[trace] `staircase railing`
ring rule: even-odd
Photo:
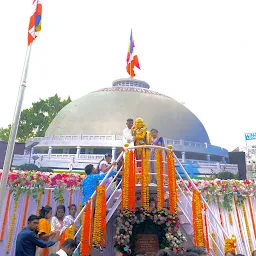
[[[124,148],[124,152],[121,153],[115,162],[119,163],[126,151],[135,149],[159,149],[163,152],[172,151],[172,153],[176,163],[179,166],[183,173],[190,182],[194,190],[196,190],[200,192],[197,187],[181,163],[172,150],[166,147],[151,145],[146,145],[142,146],[135,146]],[[203,204],[206,205],[209,214],[215,222],[215,224],[211,223],[208,215],[207,217],[207,221],[211,227],[211,229],[215,231],[222,245],[224,245],[224,236],[228,238],[228,234],[222,226],[220,222],[214,214],[206,200],[201,193],[200,193]],[[120,167],[117,171],[116,175],[112,179],[110,183],[106,189],[106,193],[110,193],[106,203],[108,205],[111,201],[115,195],[120,189],[122,181],[117,179],[123,167]],[[118,200],[115,207],[113,209],[109,209],[109,213],[107,215],[106,221],[108,222],[111,217],[119,204],[121,199],[121,195],[119,193]],[[178,206],[188,220],[192,226],[192,217],[188,217],[191,216],[183,206],[179,202]],[[75,219],[74,224],[78,222],[82,216],[82,215],[86,208],[86,204],[79,213]],[[108,178],[114,167],[112,166],[104,178],[100,183],[102,186]],[[192,208],[191,200],[189,200],[182,190],[177,181],[178,188],[183,194],[189,205]],[[220,253],[220,255],[224,255],[223,250],[216,241],[212,239]],[[192,193],[186,185],[185,181],[184,185],[188,192],[192,200],[192,194]],[[96,191],[95,190],[91,197],[93,203],[96,195]],[[176,173],[180,180],[184,181],[182,177],[176,169]],[[81,231],[82,224],[76,233],[75,236],[76,238]],[[167,163],[163,157],[163,164],[165,169],[167,167]],[[220,235],[215,226],[219,227],[222,233]],[[113,191],[112,188],[114,181],[117,185]],[[80,248],[80,242],[79,244],[75,252]],[[157,174],[150,172],[150,176]],[[148,162],[154,162],[157,160],[151,160]],[[141,160],[137,160],[136,163],[141,162]],[[166,177],[168,175],[162,174]],[[212,238],[211,234],[208,236]],[[136,185],[139,186],[139,184]]]

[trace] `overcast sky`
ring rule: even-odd
[[[133,28],[135,44],[142,70],[138,72],[137,78],[147,81],[151,85],[151,89],[165,94],[185,104],[201,120],[209,134],[212,144],[224,147],[230,150],[244,143],[244,132],[256,132],[255,98],[256,92],[256,1],[237,1],[233,0],[207,1],[135,0],[126,1],[114,0],[87,1],[83,0],[44,0],[43,5],[42,31],[33,45],[31,60],[23,108],[29,107],[33,101],[51,96],[58,93],[63,99],[70,95],[73,100],[99,88],[111,86],[112,81],[119,78],[127,77],[125,66],[128,41],[131,27]],[[31,8],[32,0],[13,0],[11,1],[0,1],[0,26],[1,30],[0,51],[0,73],[1,77],[0,110],[0,126],[7,126],[12,120],[27,44],[27,31]]]

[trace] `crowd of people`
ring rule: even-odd
[[[64,205],[59,205],[54,216],[52,216],[52,207],[48,205],[42,207],[39,212],[39,216],[35,215],[30,215],[27,221],[27,225],[18,235],[16,241],[16,249],[15,256],[48,256],[48,255],[52,256],[56,255],[61,256],[71,256],[75,250],[77,246],[77,242],[74,237],[77,228],[74,223],[77,208],[75,204],[71,204],[68,208],[69,212],[66,216],[66,209]]]

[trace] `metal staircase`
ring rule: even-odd
[[[184,181],[182,177],[184,175],[187,179],[192,183],[193,189],[198,190],[196,186],[175,154],[172,152],[176,165],[178,164],[183,173],[182,175],[176,171],[177,179],[177,185],[179,193],[179,199],[178,206],[180,222],[181,229],[185,232],[188,239],[193,241],[192,212],[192,193],[188,187],[185,188],[187,189],[186,193],[180,188],[178,180]],[[222,226],[218,218],[216,217],[205,199],[202,196],[201,201],[207,207],[206,217],[209,229],[209,240],[211,240],[210,249],[210,255],[224,255],[224,238],[229,236]],[[120,174],[122,167],[117,170],[117,174],[113,177],[110,183],[106,189],[106,194],[110,196],[107,198],[106,207],[107,213],[106,220],[107,224],[110,221],[111,217],[117,214],[122,198],[121,185],[122,187],[122,180],[118,180],[118,175]],[[128,150],[132,150],[140,148],[155,149],[160,149],[164,156],[165,152],[172,150],[171,149],[164,147],[149,145],[145,146],[136,146],[132,147],[124,148],[124,152],[121,153],[116,161],[117,162],[122,161],[124,153]],[[157,188],[156,184],[149,184],[150,189],[150,193],[156,193]],[[78,215],[75,220],[75,223],[80,219],[83,213],[87,206],[85,206]],[[110,173],[114,167],[112,167],[107,174],[100,184],[100,185],[104,184]],[[136,183],[136,191],[140,191],[141,185],[140,183]],[[167,163],[163,157],[163,167],[166,171]],[[214,253],[213,248],[213,242],[217,249],[217,254]],[[213,230],[216,235],[216,239],[213,239],[211,233]],[[96,190],[92,196],[92,200],[95,200],[96,194]],[[75,236],[76,237],[81,230],[81,226]],[[150,173],[150,175],[156,175],[156,173]],[[164,174],[164,178],[166,178],[168,174]],[[167,185],[165,185],[165,190],[167,190]],[[151,160],[149,161],[153,162],[156,160]],[[113,189],[114,185],[116,187]],[[78,250],[80,243],[77,249]]]

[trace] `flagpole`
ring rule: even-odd
[[[2,208],[8,180],[8,174],[11,167],[12,158],[15,144],[15,141],[18,129],[21,111],[24,96],[28,71],[29,64],[32,45],[32,42],[27,48],[24,65],[22,73],[21,82],[20,81],[19,91],[16,104],[11,131],[9,138],[5,157],[2,176],[1,178],[0,189],[0,215],[2,212]]]

